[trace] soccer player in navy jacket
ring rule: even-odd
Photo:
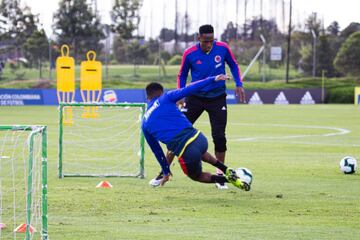
[[[178,89],[185,88],[189,71],[191,71],[191,82],[195,82],[201,79],[221,74],[225,74],[225,62],[229,65],[236,86],[235,91],[241,102],[245,102],[245,96],[239,67],[233,54],[226,43],[214,40],[214,28],[210,25],[204,25],[199,28],[199,43],[189,48],[184,52],[180,69],[178,76],[177,83]],[[220,81],[205,87],[199,91],[187,97],[182,111],[192,124],[197,120],[204,111],[208,113],[210,121],[212,136],[215,147],[215,157],[224,164],[227,147],[226,144],[226,137],[225,133],[227,121],[226,86],[224,81]],[[151,185],[156,186],[161,181],[162,175],[161,172],[158,177],[150,181]],[[227,185],[218,183],[215,186],[220,189],[227,189]],[[172,156],[168,154],[168,160],[172,161]],[[220,176],[222,172],[218,170]]]
[[[210,77],[200,81],[197,81],[184,88],[164,93],[162,85],[158,83],[151,83],[146,87],[146,91],[148,102],[148,106],[143,118],[142,128],[145,138],[159,163],[163,173],[163,177],[161,181],[161,185],[165,184],[169,179],[170,175],[170,166],[158,141],[165,143],[168,150],[178,156],[179,162],[184,173],[193,180],[205,183],[221,183],[230,182],[235,186],[246,191],[250,191],[250,185],[241,181],[234,170],[226,166],[207,152],[208,145],[206,137],[199,131],[193,127],[190,122],[178,108],[176,104],[179,100],[192,94],[196,94],[211,86],[215,85],[228,79],[227,75],[218,75],[215,77]],[[223,171],[225,175],[217,175],[202,171],[202,161],[209,163]]]

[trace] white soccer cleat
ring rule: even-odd
[[[149,181],[149,185],[153,186],[151,187],[156,187],[160,186],[162,178],[160,179],[155,178]]]
[[[215,183],[215,187],[218,189],[223,190],[227,190],[228,188],[228,187],[225,183],[221,184],[219,183]]]
[[[157,187],[161,185],[161,182],[163,178],[163,176],[162,172],[160,172],[157,177],[156,177],[149,181],[149,185],[151,185],[153,187]]]

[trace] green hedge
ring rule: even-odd
[[[326,100],[327,103],[353,103],[354,101],[354,87],[340,87],[336,88],[333,88],[327,89]]]

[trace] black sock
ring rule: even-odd
[[[226,173],[227,167],[228,166],[225,166],[222,162],[218,161],[213,165],[222,171],[224,173]]]
[[[228,180],[224,177],[226,176],[220,175],[211,175],[211,182],[214,183],[218,183],[222,184],[226,182],[228,182]]]

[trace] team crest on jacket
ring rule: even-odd
[[[214,59],[216,63],[219,63],[221,60],[221,56],[217,55],[216,55]]]

